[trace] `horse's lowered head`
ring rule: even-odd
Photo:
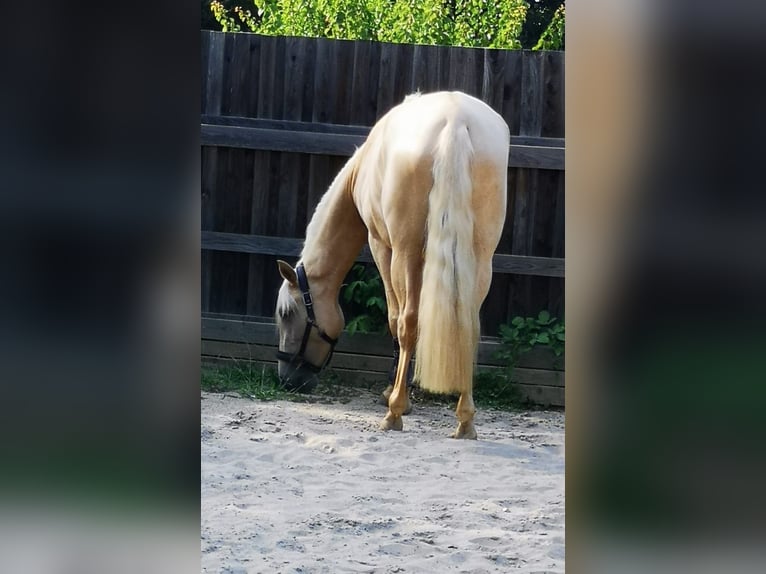
[[[317,284],[312,292],[302,262],[293,268],[281,259],[278,263],[279,271],[284,281],[279,291],[276,308],[276,320],[279,332],[278,371],[281,384],[288,390],[303,392],[311,392],[317,385],[319,372],[329,363],[338,337],[344,326],[344,318],[337,301],[337,296],[327,297],[327,293]]]

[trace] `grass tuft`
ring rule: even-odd
[[[201,374],[201,387],[204,391],[217,393],[232,392],[237,393],[243,397],[262,400],[275,400],[292,398],[293,394],[285,390],[280,386],[277,371],[272,367],[268,367],[244,361],[237,361],[227,365],[203,366]]]

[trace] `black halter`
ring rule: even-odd
[[[300,348],[294,355],[277,349],[276,355],[279,360],[287,361],[298,368],[304,367],[315,373],[318,373],[329,364],[333,354],[335,346],[338,340],[331,337],[324,332],[319,326],[316,321],[313,307],[313,303],[308,282],[303,264],[301,262],[295,269],[304,304],[307,312],[307,320]],[[330,344],[330,351],[326,359],[323,364],[318,366],[311,363],[306,359],[304,355],[311,332],[311,328],[316,328],[321,339]]]

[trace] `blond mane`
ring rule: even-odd
[[[334,179],[327,191],[322,197],[317,205],[311,218],[307,226],[305,238],[300,260],[301,262],[313,256],[314,249],[321,249],[321,246],[317,244],[316,240],[322,225],[325,220],[331,204],[336,194],[346,191],[350,180],[356,165],[361,148],[357,149],[351,158],[344,166]]]

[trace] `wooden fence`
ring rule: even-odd
[[[508,209],[505,228],[493,264],[495,275],[482,311],[482,334],[495,336],[499,325],[518,315],[532,315],[545,308],[558,317],[563,315],[564,235],[564,58],[561,52],[507,51],[279,37],[202,31],[201,139],[202,143],[202,311],[207,320],[219,320],[223,316],[246,316],[258,322],[272,315],[280,278],[275,267],[275,258],[297,259],[307,223],[318,200],[377,119],[411,92],[459,89],[482,99],[503,115],[511,130],[512,138],[509,154]],[[358,260],[371,261],[366,249]]]
[[[255,320],[235,315],[208,315],[202,319],[202,359],[208,363],[220,363],[246,361],[258,364],[273,365],[277,346],[276,327],[273,321],[263,319]],[[355,386],[364,386],[379,393],[386,386],[388,372],[392,363],[392,343],[388,336],[356,333],[352,336],[341,336],[331,362],[332,372],[340,378],[352,379]],[[548,348],[535,348],[520,358],[519,364],[514,370],[514,379],[523,398],[540,405],[564,407],[564,356],[556,358]],[[501,347],[497,340],[485,339],[480,343],[478,357],[478,371],[488,371],[500,369],[503,364],[492,355]]]

